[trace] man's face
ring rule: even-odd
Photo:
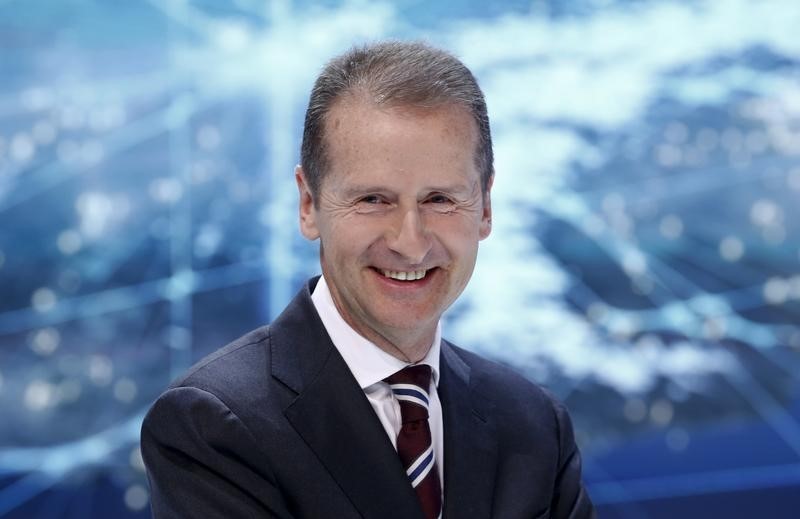
[[[407,107],[379,108],[353,98],[339,100],[329,112],[326,129],[330,169],[321,184],[316,207],[300,167],[296,175],[300,192],[301,231],[309,239],[321,238],[321,266],[338,310],[351,327],[384,349],[400,348],[404,352],[423,352],[430,344],[439,318],[464,289],[473,271],[479,243],[491,230],[490,194],[482,195],[480,177],[474,163],[478,129],[468,112],[463,107],[449,106],[427,109]]]

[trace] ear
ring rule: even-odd
[[[316,210],[313,197],[301,165],[297,165],[295,169],[295,177],[299,193],[299,208],[300,230],[304,237],[310,240],[316,240],[320,235],[316,222]]]
[[[488,181],[486,192],[483,196],[483,204],[482,215],[479,232],[479,237],[481,241],[490,235],[492,227],[491,189],[493,185],[494,175],[492,175]]]

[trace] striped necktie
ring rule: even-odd
[[[420,501],[426,519],[435,519],[440,517],[442,503],[441,488],[434,453],[428,417],[429,396],[428,391],[430,386],[431,368],[427,365],[414,365],[407,367],[385,379],[390,385],[394,395],[400,405],[402,424],[397,440],[397,451]]]

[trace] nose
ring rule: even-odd
[[[386,239],[387,245],[389,249],[401,255],[403,259],[411,265],[418,265],[422,263],[431,248],[431,241],[425,229],[418,210],[415,206],[413,209],[406,210],[399,215],[400,219],[387,234]]]

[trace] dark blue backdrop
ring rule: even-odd
[[[298,235],[293,177],[307,92],[323,61],[352,44],[381,37],[424,38],[455,52],[474,70],[486,92],[496,145],[495,224],[469,288],[446,318],[444,335],[465,346],[510,365],[556,392],[571,409],[585,458],[585,477],[602,517],[795,517],[800,506],[800,203],[800,4],[792,0],[763,1],[594,0],[518,2],[210,1],[0,1],[0,516],[12,518],[147,517],[148,493],[137,443],[142,414],[170,379],[206,353],[274,317],[304,280],[317,271],[316,249]]]

